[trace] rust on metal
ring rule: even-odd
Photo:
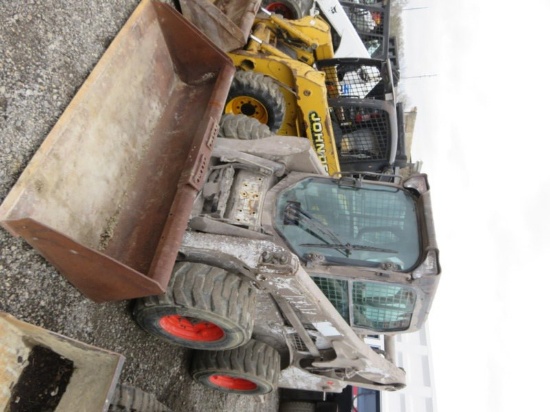
[[[221,49],[225,51],[231,51],[242,48],[246,44],[257,13],[261,4],[261,0],[218,0],[213,2],[206,0],[180,0],[179,2],[182,10],[182,14],[196,25],[202,32],[207,33],[210,39]]]
[[[169,280],[196,193],[202,184],[212,149],[212,130],[221,117],[226,96],[235,70],[230,59],[171,6],[145,0],[137,8],[45,140],[0,208],[0,223],[14,235],[21,236],[44,256],[75,286],[86,296],[98,302],[127,299],[163,293]]]

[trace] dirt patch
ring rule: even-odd
[[[103,231],[100,236],[100,240],[98,248],[99,251],[104,251],[107,247],[109,242],[113,236],[114,232],[120,216],[120,205],[116,211],[114,215],[110,217],[107,221]]]
[[[45,412],[54,411],[59,403],[65,391],[74,370],[73,362],[61,356],[50,349],[42,346],[34,346],[31,351],[28,359],[28,363],[21,374],[12,392],[9,409],[7,412]]]

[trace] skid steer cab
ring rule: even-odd
[[[394,355],[375,353],[361,338],[369,334],[394,334],[418,330],[425,322],[438,281],[440,272],[432,222],[427,177],[419,174],[404,182],[388,183],[368,181],[350,175],[326,176],[306,139],[272,136],[256,140],[218,139],[205,185],[196,200],[187,231],[180,246],[178,259],[166,294],[137,300],[134,307],[135,320],[146,330],[158,337],[197,350],[191,372],[195,379],[210,387],[229,392],[248,394],[266,393],[280,387],[339,392],[348,384],[381,390],[396,390],[405,386],[405,373],[390,361]]]
[[[341,170],[349,172],[357,171],[394,174],[397,167],[405,166],[407,158],[399,154],[404,152],[404,140],[399,138],[403,128],[403,118],[399,118],[399,114],[391,62],[372,59],[348,58],[344,59],[328,59],[317,62],[318,69],[325,73],[326,85],[333,129]],[[379,179],[380,175],[370,175],[370,178]]]

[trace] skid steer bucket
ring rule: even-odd
[[[179,2],[183,15],[191,21],[204,33],[208,33],[209,38],[221,49],[225,51],[231,51],[241,48],[246,44],[257,13],[261,4],[261,0],[179,0]]]
[[[37,152],[0,208],[0,222],[12,235],[21,236],[58,269],[84,295],[97,302],[127,299],[159,294],[165,291],[196,193],[200,189],[217,132],[218,123],[234,72],[233,63],[208,38],[169,5],[147,1],[141,3],[121,30]]]

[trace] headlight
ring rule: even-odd
[[[422,194],[426,193],[429,189],[429,185],[427,180],[427,176],[424,174],[419,174],[410,178],[404,182],[404,187],[408,189],[413,189],[417,191],[418,193]]]
[[[426,275],[437,275],[439,272],[439,266],[437,252],[436,250],[430,250],[427,254],[425,260],[413,271],[412,276],[413,279],[418,279]]]

